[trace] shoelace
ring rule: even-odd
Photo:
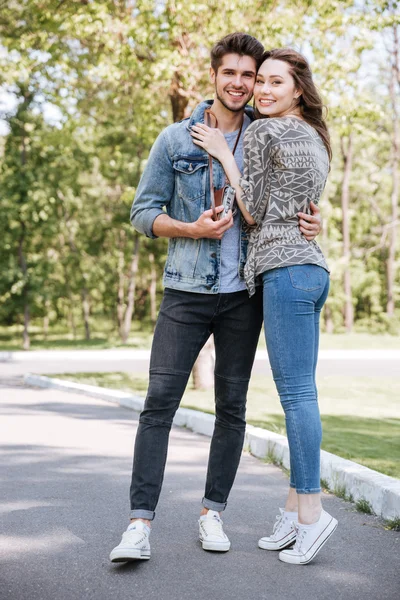
[[[213,519],[206,519],[202,521],[203,526],[206,527],[207,534],[214,535],[218,535],[222,537],[224,537],[224,535],[222,527],[222,521],[216,517],[211,518]]]
[[[305,536],[306,532],[305,530],[300,528],[295,522],[292,522],[292,525],[296,532],[296,541],[294,546],[294,550],[299,552],[300,554],[301,552],[301,546]]]
[[[135,528],[133,528],[124,532],[123,538],[132,539],[133,536],[135,540],[136,539],[135,543],[139,543],[143,542],[146,538],[146,533],[145,531],[141,531]]]
[[[279,531],[279,529],[283,522],[284,516],[283,518],[283,514],[278,514],[280,515],[276,515],[276,520],[273,527],[273,535]]]

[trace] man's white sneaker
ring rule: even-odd
[[[280,514],[276,516],[276,521],[273,527],[273,532],[271,536],[267,537],[262,537],[258,542],[258,547],[267,550],[281,550],[294,544],[296,539],[296,531],[293,522],[297,521],[298,513],[291,512],[287,512],[280,508]]]
[[[110,554],[110,558],[111,562],[125,562],[135,560],[149,560],[151,554],[149,541],[150,529],[146,524],[138,520],[131,523],[123,534],[120,544],[113,549]]]
[[[294,548],[281,551],[279,554],[279,559],[284,562],[292,564],[307,564],[311,562],[337,528],[338,523],[336,519],[323,510],[319,519],[315,524],[309,525],[295,524],[296,532],[296,542]]]
[[[209,510],[207,514],[200,517],[199,522],[199,538],[202,544],[203,549],[207,550],[225,552],[230,549],[230,542],[223,530],[223,523],[217,511]]]

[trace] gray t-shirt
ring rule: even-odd
[[[221,241],[221,262],[220,285],[220,293],[230,293],[245,290],[246,286],[244,279],[240,279],[238,275],[240,254],[240,212],[238,208],[234,219],[234,224],[230,229],[226,231]],[[241,173],[243,172],[243,140],[244,134],[247,128],[251,123],[251,119],[245,114],[244,119],[242,132],[235,152],[235,160]],[[233,150],[238,133],[238,131],[224,135],[230,149]]]

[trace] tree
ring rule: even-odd
[[[391,319],[394,315],[395,304],[394,293],[396,270],[397,237],[398,219],[399,188],[400,148],[399,120],[398,107],[398,94],[400,83],[399,50],[399,42],[397,25],[393,25],[392,29],[393,35],[393,47],[391,59],[391,63],[390,84],[389,88],[392,112],[392,138],[391,142],[392,150],[392,157],[391,161],[392,175],[391,212],[391,217],[389,237],[389,248],[387,262],[387,314]]]

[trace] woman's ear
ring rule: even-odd
[[[295,90],[294,98],[296,99],[300,98],[301,94],[302,96],[302,90],[300,89],[296,89],[298,90]]]

